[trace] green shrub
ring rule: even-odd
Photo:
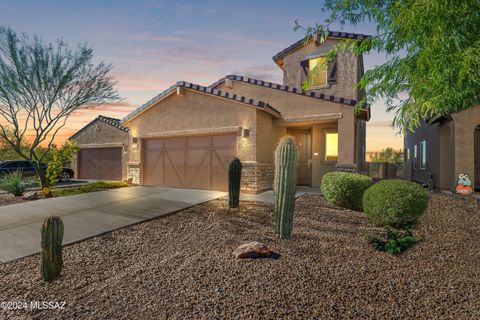
[[[419,185],[413,182],[400,180],[385,180],[377,183],[366,191],[363,197],[363,208],[366,215],[372,222],[378,225],[385,226],[402,227],[407,226],[416,222],[419,216],[423,214],[427,207],[428,201],[428,193]]]
[[[398,254],[404,251],[415,244],[419,241],[416,237],[414,237],[410,231],[403,231],[387,228],[385,234],[386,235],[368,235],[367,239],[372,245],[376,250],[383,251],[392,254]]]
[[[321,185],[321,190],[326,200],[332,204],[347,208],[356,209],[360,209],[362,206],[362,200],[364,192],[373,184],[372,178],[361,174],[341,172],[332,172],[324,175]]]
[[[34,184],[34,178],[24,178],[21,171],[13,171],[0,178],[0,189],[4,190],[12,194],[17,197],[22,195],[25,192],[26,188]]]
[[[74,187],[62,188],[52,190],[53,195],[56,197],[73,195],[87,193],[101,191],[109,189],[114,189],[118,188],[127,187],[129,183],[123,182],[109,182],[99,181],[97,182],[88,184]]]

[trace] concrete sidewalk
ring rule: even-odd
[[[41,243],[40,228],[45,217],[53,215],[60,216],[64,222],[65,230],[63,243],[67,244],[133,224],[181,210],[194,205],[217,198],[225,196],[225,192],[149,187],[130,187],[50,199],[46,199],[0,207],[0,264],[39,252]]]
[[[273,190],[269,190],[259,194],[250,194],[240,193],[240,201],[245,201],[262,202],[271,204],[275,203],[274,202]],[[321,194],[320,188],[315,188],[304,186],[297,186],[296,191],[296,198],[304,194]],[[221,199],[228,199],[228,195],[226,195]]]

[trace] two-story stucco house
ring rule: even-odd
[[[243,192],[259,192],[272,188],[274,168],[274,151],[281,136],[289,134],[295,137],[299,149],[298,184],[318,187],[324,174],[333,170],[363,171],[365,155],[365,132],[370,110],[365,110],[356,116],[354,108],[362,94],[355,89],[355,85],[363,74],[363,58],[348,52],[339,53],[333,62],[325,65],[325,53],[337,42],[345,38],[363,38],[367,36],[357,34],[333,32],[326,41],[320,44],[314,36],[306,44],[303,39],[276,54],[272,59],[283,72],[283,85],[236,75],[228,75],[208,87],[180,81],[144,104],[120,121],[109,123],[98,118],[71,138],[80,143],[81,151],[75,162],[79,177],[103,179],[105,164],[116,162],[117,175],[141,185],[220,190],[227,190],[227,170],[229,161],[236,156],[243,162],[242,187]],[[301,87],[306,75],[310,73],[311,91],[302,92]],[[113,139],[103,146],[106,135]]]

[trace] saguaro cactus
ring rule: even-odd
[[[240,192],[241,178],[242,164],[238,158],[234,158],[229,165],[229,189],[228,187],[229,195],[229,208],[237,208],[239,205]]]
[[[296,185],[297,165],[297,149],[295,141],[292,136],[285,136],[279,143],[275,152],[275,167],[274,190],[275,204],[276,226],[276,232],[281,239],[287,239],[291,237],[294,210]]]
[[[60,275],[63,264],[62,253],[62,243],[64,231],[63,221],[58,217],[52,216],[45,219],[41,228],[42,244],[42,261],[41,270],[43,281],[52,281]]]

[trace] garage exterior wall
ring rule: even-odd
[[[137,144],[130,144],[129,157],[127,164],[127,177],[134,182],[142,183],[142,143],[142,139],[153,138],[183,136],[210,135],[233,133],[237,134],[237,155],[244,164],[244,175],[248,175],[249,171],[256,170],[249,165],[257,162],[257,112],[266,113],[253,107],[244,104],[198,92],[185,89],[182,95],[177,95],[175,92],[128,122],[124,125],[129,126],[131,136],[138,139]],[[257,188],[248,184],[246,179],[241,189],[250,192],[258,192]],[[239,133],[240,128],[250,129],[248,137],[242,137]]]
[[[124,151],[122,153],[122,174],[123,180],[126,180],[127,174],[127,169],[126,162],[128,158],[128,153],[129,135],[128,133],[118,128],[97,119],[97,120],[84,129],[75,137],[70,139],[77,143],[81,149],[84,148],[91,148],[122,147]],[[72,158],[71,166],[75,173],[75,175],[78,179],[78,155]]]

